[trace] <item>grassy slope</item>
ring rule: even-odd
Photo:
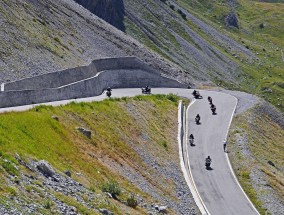
[[[1,163],[6,158],[18,165],[13,157],[17,152],[23,159],[32,158],[36,160],[46,160],[61,172],[69,168],[72,173],[77,172],[83,173],[84,177],[73,175],[78,181],[100,193],[100,186],[106,181],[113,179],[118,181],[124,191],[121,200],[125,200],[130,193],[136,193],[149,200],[155,201],[152,197],[140,190],[112,168],[111,161],[126,167],[136,171],[146,179],[150,184],[154,185],[161,195],[165,195],[169,198],[176,198],[171,193],[175,188],[173,182],[167,179],[169,186],[166,190],[160,185],[167,180],[160,176],[155,175],[155,170],[146,165],[142,158],[136,153],[135,149],[146,145],[145,149],[149,150],[149,154],[156,156],[162,167],[164,161],[169,159],[178,163],[178,154],[176,150],[177,112],[177,97],[152,96],[122,99],[118,101],[108,100],[100,102],[73,104],[55,108],[43,106],[21,113],[8,113],[0,115],[0,143],[2,156]],[[22,195],[23,199],[27,197],[27,193],[19,188],[11,192],[11,187],[4,181],[8,172],[19,175],[18,170],[6,168],[2,165],[0,173],[1,177],[1,202],[9,201],[9,195]],[[120,214],[124,214],[122,203],[112,201],[110,206],[106,206]],[[74,128],[81,126],[92,131],[92,140],[85,137]],[[52,119],[52,115],[59,116],[59,121]],[[132,114],[130,107],[135,107],[136,113]],[[143,140],[142,135],[148,136],[148,140]],[[132,214],[137,213],[143,209],[130,212]],[[20,171],[27,171],[22,166]],[[96,208],[100,208],[98,204],[94,203]],[[153,176],[147,176],[150,171]],[[65,199],[68,203],[72,200]]]
[[[283,86],[284,80],[284,62],[281,55],[281,50],[284,51],[284,18],[283,14],[284,8],[284,4],[279,4],[240,0],[235,9],[239,20],[239,29],[226,29],[224,18],[230,10],[225,1],[210,1],[206,0],[200,1],[191,1],[189,0],[182,3],[181,4],[200,18],[214,26],[215,28],[219,28],[222,33],[228,35],[238,42],[244,45],[254,52],[259,59],[259,62],[255,64],[247,64],[240,62],[240,58],[238,61],[244,73],[240,78],[242,90],[245,90],[260,95],[283,111],[284,107],[282,100],[284,100],[284,90]],[[264,24],[264,28],[260,28],[260,24]],[[268,89],[272,89],[273,93],[271,93]]]
[[[212,45],[219,49],[222,53],[228,56],[233,60],[237,62],[243,72],[238,77],[239,85],[235,83],[231,83],[221,78],[216,79],[212,76],[212,80],[228,88],[241,90],[260,95],[283,111],[284,109],[284,90],[283,86],[284,82],[284,61],[282,60],[281,51],[284,52],[284,18],[283,14],[284,8],[284,4],[241,0],[234,9],[239,19],[239,29],[226,29],[224,19],[231,9],[224,0],[215,1],[207,0],[198,1],[192,0],[179,0],[174,3],[179,5],[185,10],[189,11],[200,19],[232,38],[236,41],[250,49],[260,60],[250,64],[246,62],[246,57],[239,53],[236,54],[240,57],[235,58],[230,55],[234,54],[225,48],[216,46],[207,35],[203,32],[188,19],[183,22],[200,35]],[[162,23],[165,22],[167,26],[177,32],[183,38],[195,46],[199,46],[189,39],[187,33],[181,32],[183,27],[175,25],[176,20],[182,19],[175,8],[174,17],[171,22],[159,15],[160,8],[154,10],[150,12],[145,9],[150,7],[157,8],[159,4],[150,3],[143,8],[145,15],[143,18],[147,23],[151,23],[155,27],[154,34],[149,36],[140,29],[134,26],[129,19],[125,18],[126,28],[126,32],[166,58],[175,62],[174,53],[181,53],[183,52],[169,31],[166,30]],[[167,8],[171,5],[171,1],[166,1],[166,4],[161,4]],[[264,24],[264,28],[260,28],[260,24]],[[171,42],[165,47],[166,41]],[[180,64],[181,68],[185,66]]]
[[[267,115],[257,113],[257,108],[249,110],[245,113],[234,118],[229,136],[229,143],[228,148],[230,152],[229,156],[235,172],[243,188],[259,211],[263,214],[270,213],[270,211],[264,206],[271,200],[268,198],[262,198],[267,194],[271,194],[270,186],[276,193],[279,199],[283,202],[284,198],[284,145],[283,147],[284,130]],[[275,165],[275,167],[271,166],[267,161],[272,161]],[[259,183],[259,180],[264,180],[266,183]]]

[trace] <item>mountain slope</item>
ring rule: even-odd
[[[113,27],[109,25],[80,6],[73,1],[62,0],[58,1],[34,1],[30,0],[10,1],[5,0],[0,2],[0,23],[1,27],[0,38],[0,69],[0,78],[1,82],[5,82],[63,69],[88,64],[92,60],[99,58],[109,57],[136,56],[164,73],[180,79],[180,68],[173,66],[170,62],[166,61],[154,53],[145,48],[135,40]],[[184,81],[190,83],[193,81],[189,75]]]
[[[284,66],[283,53],[284,46],[283,42],[284,4],[268,3],[253,1],[234,0],[230,1],[213,1],[209,0],[195,1],[188,0],[184,1],[179,0],[175,1],[165,0],[143,1],[123,0],[125,32],[138,40],[146,46],[182,67],[187,73],[193,75],[197,80],[202,80],[204,85],[209,80],[221,86],[253,92],[260,95],[282,110],[283,106],[281,99],[283,100],[283,70]],[[92,4],[99,4],[100,0],[76,0],[91,11],[97,12],[92,9]],[[232,26],[234,22],[238,24],[237,28]],[[108,1],[109,4],[116,1]],[[101,18],[108,19],[105,16]]]
[[[0,178],[1,182],[0,191],[0,213],[19,214],[66,214],[92,214],[100,214],[98,209],[107,209],[115,214],[158,214],[160,206],[167,206],[166,211],[170,214],[198,214],[198,210],[194,202],[179,166],[179,158],[177,142],[177,103],[179,98],[173,95],[165,96],[160,95],[156,96],[140,96],[132,98],[113,99],[89,103],[72,103],[68,105],[59,107],[40,106],[24,113],[6,113],[0,115]],[[48,161],[53,168],[55,174],[39,168],[40,160]],[[129,206],[129,199],[132,195],[138,204],[135,209]],[[77,128],[82,128],[91,131],[91,136],[85,135]],[[66,170],[70,172],[69,177],[65,174]]]

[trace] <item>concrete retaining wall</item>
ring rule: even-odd
[[[86,66],[79,67],[46,74],[24,79],[17,81],[13,82],[5,83],[4,87],[4,91],[19,90],[30,90],[51,88],[55,88],[92,77],[96,75],[99,72],[107,70],[132,69],[139,69],[147,71],[152,73],[159,74],[159,71],[155,70],[144,63],[136,57],[126,57],[122,58],[110,58],[94,60],[90,65]]]
[[[139,69],[123,69],[119,70],[109,70],[97,73],[96,75],[90,78],[56,88],[51,88],[45,89],[10,91],[5,91],[0,93],[0,108],[7,107],[24,105],[36,103],[40,103],[54,101],[69,99],[80,98],[95,96],[99,95],[109,86],[113,88],[139,88],[148,85],[152,87],[163,87],[182,88],[186,86],[174,80],[163,77],[156,72],[151,72]]]

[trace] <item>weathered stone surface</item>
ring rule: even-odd
[[[59,117],[55,116],[52,116],[51,118],[57,121],[59,121]]]
[[[105,215],[112,215],[114,214],[106,209],[102,208],[103,209],[99,209],[100,213],[104,214]]]
[[[47,161],[43,160],[39,161],[36,165],[37,169],[43,174],[48,177],[52,177],[55,173],[55,172],[51,166]]]
[[[234,12],[230,12],[226,18],[225,17],[226,27],[234,27],[239,28],[238,25],[238,21],[237,17]]]
[[[91,131],[81,127],[79,127],[75,128],[88,138],[91,139]]]
[[[71,172],[68,170],[67,169],[64,173],[69,177],[71,177]]]

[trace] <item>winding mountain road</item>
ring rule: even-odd
[[[187,111],[187,124],[188,134],[193,134],[195,138],[195,146],[187,145],[190,170],[201,200],[205,206],[207,214],[214,215],[257,215],[258,213],[244,193],[238,183],[232,171],[227,154],[223,150],[223,142],[227,135],[228,131],[237,102],[236,98],[227,94],[210,91],[201,91],[201,95],[203,95],[203,99],[194,100]],[[192,99],[192,90],[187,89],[167,88],[154,88],[151,93],[158,94],[165,94],[172,93]],[[71,100],[57,101],[43,104],[57,106],[66,104],[72,101],[81,102],[86,102],[97,101],[105,99],[107,95],[104,94],[94,97]],[[130,89],[114,89],[112,93],[114,97],[141,95],[141,89]],[[0,113],[14,111],[24,111],[32,108],[36,105],[25,105],[25,106],[5,108],[0,109]],[[213,102],[217,108],[217,115],[212,115],[207,98],[209,95],[213,98]],[[205,159],[209,154],[212,159],[212,170],[205,170]],[[201,125],[196,125],[194,119],[198,112],[201,117]]]

